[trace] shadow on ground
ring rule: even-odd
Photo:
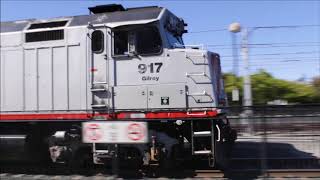
[[[320,166],[318,158],[309,153],[298,150],[293,145],[285,143],[281,143],[245,142],[236,142],[229,164],[229,166],[222,171],[225,178],[234,179],[255,179],[262,176],[267,169],[320,169]],[[78,174],[87,177],[98,176],[111,176],[113,172],[111,168],[101,167],[93,167],[84,169],[72,170],[62,166],[40,166],[37,164],[32,164],[13,163],[9,164],[0,164],[1,170],[0,168],[1,173],[21,174],[44,175],[52,176],[55,175],[71,175]],[[156,167],[142,170],[135,167],[127,167],[125,162],[120,162],[120,168],[117,173],[120,178],[137,178],[156,177],[179,178],[191,178],[200,176],[202,175],[196,173],[196,169],[205,169],[204,167],[198,168],[199,163],[189,162],[184,162],[178,167],[172,169],[160,170],[156,170]]]

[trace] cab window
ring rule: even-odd
[[[128,31],[118,31],[114,32],[114,55],[124,55],[128,54]]]
[[[162,50],[162,43],[159,31],[156,27],[141,27],[143,28],[138,28],[126,30],[122,30],[114,31],[114,50],[113,54],[116,56],[123,55],[137,54],[144,55],[160,53]]]
[[[104,48],[104,35],[102,31],[98,30],[97,30],[92,33],[91,42],[91,44],[92,52],[96,53],[100,53],[103,52]]]

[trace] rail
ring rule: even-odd
[[[21,166],[17,167],[15,166],[3,168],[0,174],[0,180],[23,179],[75,179],[79,180],[90,179],[113,179],[117,177],[122,178],[132,178],[136,179],[140,178],[143,179],[153,177],[164,179],[179,178],[208,178],[231,179],[238,179],[281,178],[320,178],[320,169],[270,169],[263,171],[260,169],[237,169],[221,171],[222,170],[204,169],[182,169],[174,171],[159,171],[155,173],[149,173],[140,171],[132,170],[121,170],[116,177],[112,172],[101,168],[89,169],[83,169],[79,171],[75,172],[69,171],[65,169],[59,168],[29,167]]]

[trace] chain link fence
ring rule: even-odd
[[[229,118],[232,128],[237,129],[238,137],[233,150],[231,167],[238,167],[260,169],[308,169],[320,169],[320,104],[309,104],[307,105],[251,106],[252,107],[230,107],[226,109],[229,113]]]

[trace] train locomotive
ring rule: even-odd
[[[162,167],[172,166],[181,161],[204,159],[209,167],[224,167],[227,163],[228,155],[237,135],[231,128],[223,107],[227,104],[223,82],[219,55],[196,46],[185,46],[181,35],[188,32],[185,29],[186,23],[165,8],[153,6],[149,7],[127,8],[117,4],[89,7],[90,15],[85,15],[44,19],[31,19],[5,22],[1,22],[0,101],[0,161],[37,161],[73,165],[72,167],[84,166],[91,162],[97,164],[109,164],[116,151],[122,162],[132,162],[136,166],[158,165]],[[130,126],[125,132],[131,141],[117,140],[117,131],[113,135],[107,132],[120,127]],[[110,125],[109,130],[98,129],[100,125],[105,126]],[[105,142],[101,138],[110,138]]]

